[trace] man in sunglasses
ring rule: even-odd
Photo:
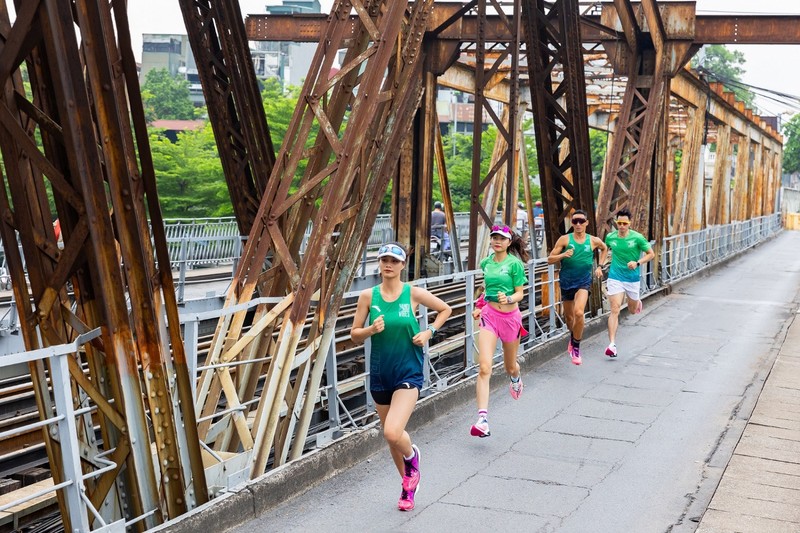
[[[617,347],[615,343],[615,338],[619,320],[620,307],[626,294],[628,299],[628,309],[631,314],[637,314],[641,312],[643,306],[640,296],[640,278],[639,267],[654,258],[655,254],[646,238],[642,234],[630,229],[631,212],[627,209],[620,209],[616,216],[615,223],[617,230],[610,233],[606,236],[605,241],[611,251],[611,263],[607,283],[607,293],[610,306],[610,314],[608,320],[608,331],[610,343],[606,349],[605,354],[610,357],[617,357]],[[605,263],[604,255],[601,259],[601,264]]]
[[[598,278],[602,277],[602,270],[599,266],[594,269],[594,251],[600,249],[604,258],[608,248],[601,239],[586,233],[588,218],[584,210],[575,210],[571,219],[573,232],[560,236],[548,257],[548,264],[560,263],[559,280],[566,324],[571,334],[567,349],[573,364],[581,366],[580,344],[585,322],[584,316],[585,308],[591,288],[593,271]]]

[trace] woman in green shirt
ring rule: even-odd
[[[360,292],[351,332],[351,339],[358,344],[371,336],[370,365],[370,393],[375,403],[385,439],[389,445],[391,454],[402,479],[402,486],[398,509],[408,512],[414,508],[420,477],[419,467],[420,451],[412,442],[405,428],[417,402],[423,383],[423,347],[444,324],[451,313],[450,306],[423,288],[404,284],[400,278],[407,256],[405,249],[397,243],[387,243],[379,248],[378,257],[382,281],[378,286]],[[416,313],[420,304],[437,313],[435,321],[420,333]]]
[[[523,288],[527,281],[525,264],[529,258],[521,239],[513,233],[508,226],[492,226],[491,243],[493,253],[481,261],[480,266],[484,273],[484,293],[473,311],[473,318],[480,318],[480,331],[478,341],[479,372],[476,384],[476,395],[478,410],[478,421],[471,427],[470,434],[479,437],[489,437],[488,412],[489,388],[493,358],[498,338],[502,341],[505,369],[511,379],[509,387],[512,398],[519,399],[523,388],[517,356],[520,340],[527,332],[522,325],[522,319],[518,304],[524,297]]]

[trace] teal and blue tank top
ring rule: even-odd
[[[379,284],[373,288],[369,316],[369,324],[373,323],[379,316],[383,315],[385,327],[383,331],[371,336],[370,368],[370,389],[376,391],[394,391],[404,382],[421,389],[423,382],[423,348],[413,344],[412,339],[419,331],[419,324],[415,316],[411,299],[411,286],[405,283],[401,294],[395,301],[387,302],[382,297]]]

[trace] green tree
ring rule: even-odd
[[[610,148],[608,137],[608,132],[601,130],[589,128],[589,135],[591,170],[593,177],[593,192],[595,200],[598,198],[601,179],[606,157]]]
[[[234,213],[210,123],[206,125],[203,129],[179,133],[175,144],[160,134],[158,130],[151,131],[150,140],[161,206],[165,218],[194,218],[228,216]]]
[[[790,173],[800,172],[800,114],[795,114],[789,121],[784,124],[783,131],[786,137],[786,142],[783,154],[783,172]]]
[[[159,119],[169,119],[190,120],[195,118],[195,110],[189,96],[188,81],[170,75],[167,69],[153,69],[146,74],[144,83],[141,88],[146,119],[150,122]]]
[[[444,153],[452,203],[454,211],[470,211],[473,141],[472,134],[457,134],[443,135]],[[535,139],[530,136],[525,136],[525,146],[528,165],[528,171],[531,181],[532,196],[534,200],[541,199],[541,192],[536,180],[538,173],[538,160],[535,145]],[[491,156],[497,135],[496,127],[490,127],[482,134],[481,151],[481,175],[484,176],[488,173]],[[433,198],[441,198],[438,178],[434,183]],[[524,184],[520,183],[518,196],[522,199],[524,192]]]
[[[719,81],[729,90],[735,93],[738,99],[744,101],[747,106],[752,108],[755,96],[753,92],[742,85],[741,77],[746,71],[744,67],[746,60],[742,51],[728,49],[725,45],[705,45],[702,50],[692,61],[692,67],[708,75],[711,81]]]
[[[272,140],[276,151],[279,151],[284,141],[290,123],[298,103],[301,88],[293,86],[288,86],[284,89],[277,78],[270,78],[263,81],[262,98],[265,113],[268,123]],[[301,159],[298,165],[294,185],[289,189],[292,191],[296,190],[297,186],[307,167],[307,160]],[[306,146],[309,149],[313,147],[319,130],[319,123],[314,119]]]

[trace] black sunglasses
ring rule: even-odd
[[[574,218],[570,221],[574,224],[581,225],[581,224],[585,224],[587,221],[587,219],[579,218]]]

